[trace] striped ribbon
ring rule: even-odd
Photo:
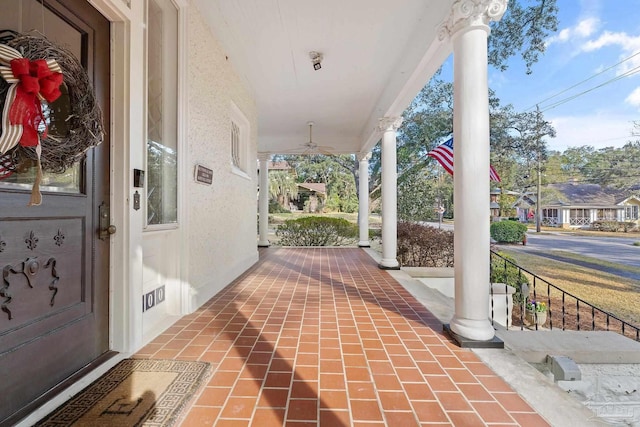
[[[9,65],[11,60],[22,58],[22,55],[16,50],[6,45],[0,44],[0,65],[0,75],[10,86],[7,93],[3,110],[2,119],[2,127],[0,135],[0,154],[3,154],[17,145],[22,137],[22,124],[11,124],[9,118],[9,112],[16,94],[18,80],[13,75],[13,73]]]
[[[27,129],[31,135],[35,134],[33,143],[25,143],[25,130],[22,122],[13,123],[11,119],[13,106],[21,83],[20,76],[16,76],[11,66],[11,61],[24,59],[20,52],[4,44],[0,44],[0,76],[10,85],[6,97],[1,120],[2,127],[0,130],[0,155],[3,155],[13,148],[22,141],[23,145],[35,145],[35,149],[37,156],[37,171],[36,176],[32,190],[29,206],[41,204],[42,197],[39,188],[40,182],[42,178],[41,160],[40,162],[42,148],[40,142],[40,138],[36,128],[32,129]],[[62,70],[55,60],[51,59],[45,61],[49,72],[54,73],[61,73]],[[40,102],[45,98],[38,92],[36,102]],[[52,101],[59,96],[59,91],[57,96],[48,99]],[[39,107],[38,110],[41,116],[41,110]]]

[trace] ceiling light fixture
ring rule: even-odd
[[[316,71],[321,69],[321,62],[323,58],[323,54],[315,51],[311,51],[310,53],[309,51],[309,56],[312,62],[314,70],[316,70]]]

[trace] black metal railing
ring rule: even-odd
[[[494,303],[494,285],[491,289],[491,316],[492,320],[508,318],[508,323],[502,326],[535,329],[550,329],[602,331],[612,331],[640,342],[640,328],[570,293],[563,290],[511,261],[492,250],[490,255],[491,275],[492,282],[502,283],[515,289],[513,296],[513,307],[509,310],[508,295],[505,295],[506,316],[502,316],[502,299],[498,296],[500,304]],[[538,311],[527,310],[527,305],[534,306],[536,302],[545,304],[546,310],[538,307]]]

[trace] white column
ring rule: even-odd
[[[383,132],[383,136],[381,146],[382,190],[382,258],[379,264],[380,268],[387,269],[399,269],[399,264],[397,260],[397,175],[396,146],[396,131],[402,123],[402,117],[384,117],[379,120],[378,129]]]
[[[269,190],[268,161],[270,158],[270,154],[259,154],[258,159],[259,157],[259,204],[258,208],[259,214],[259,236],[258,247],[267,247],[271,245],[268,239],[268,230]]]
[[[454,241],[455,313],[450,323],[451,330],[462,337],[474,340],[491,340],[495,334],[489,319],[489,307],[487,303],[490,293],[489,262],[490,244],[489,124],[487,52],[487,38],[489,31],[488,21],[500,19],[506,8],[507,0],[457,0],[453,6],[452,14],[446,28],[453,41],[454,63],[454,186],[455,230]]]
[[[369,236],[369,160],[371,157],[371,153],[364,154],[360,153],[357,157],[359,161],[359,241],[359,247],[370,247]]]

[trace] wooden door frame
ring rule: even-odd
[[[144,210],[134,210],[131,203],[135,192],[139,192],[142,199],[146,199],[146,188],[133,188],[133,168],[145,170],[146,156],[146,144],[138,141],[146,141],[146,77],[144,56],[136,53],[145,51],[145,32],[142,24],[146,21],[146,1],[130,0],[128,6],[125,0],[88,0],[91,4],[111,22],[111,123],[110,128],[111,144],[111,223],[117,226],[118,232],[110,237],[110,349],[129,355],[144,346],[141,300],[143,293],[143,231],[145,223]],[[187,84],[187,34],[188,0],[172,0],[178,11],[178,149],[180,153],[178,169],[178,218],[185,218],[185,183],[189,162],[186,136],[188,103]],[[181,221],[178,231],[182,248],[179,263],[180,300],[176,302],[178,314],[189,314],[197,308],[193,305],[186,267],[188,263],[187,223]]]

